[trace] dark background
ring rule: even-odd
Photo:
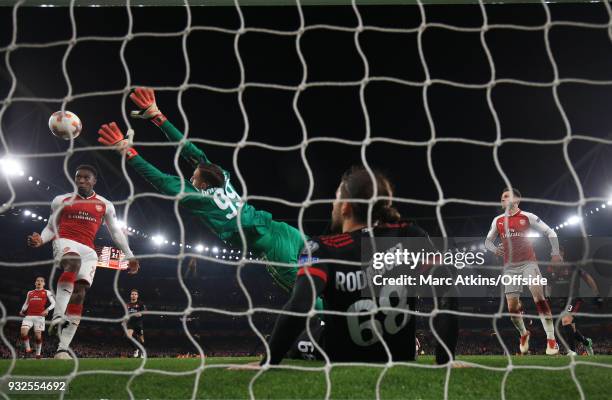
[[[97,191],[117,203],[121,215],[130,192],[117,155],[109,151],[79,149],[96,144],[98,126],[113,119],[123,126],[131,122],[138,142],[163,141],[163,135],[150,123],[123,119],[133,107],[121,105],[131,86],[144,85],[157,88],[157,104],[175,125],[188,131],[189,138],[217,141],[226,145],[200,144],[210,159],[232,172],[234,186],[243,194],[273,197],[297,203],[295,208],[272,201],[251,201],[254,206],[271,211],[275,218],[296,224],[300,207],[312,186],[312,199],[332,199],[342,171],[366,158],[369,165],[387,173],[396,185],[395,195],[412,201],[396,203],[403,215],[416,220],[433,235],[439,235],[441,222],[449,236],[485,236],[493,217],[501,212],[497,204],[505,181],[494,164],[493,146],[440,141],[431,147],[431,170],[426,143],[431,139],[465,138],[493,144],[497,136],[495,121],[487,102],[487,88],[461,88],[436,82],[427,88],[427,102],[434,125],[428,123],[424,100],[425,71],[418,53],[418,32],[383,32],[369,28],[359,33],[320,28],[306,30],[298,40],[308,70],[304,70],[296,50],[296,36],[254,32],[235,34],[241,23],[239,12],[233,7],[191,7],[191,33],[181,34],[187,26],[187,8],[132,7],[132,38],[128,41],[128,10],[123,7],[75,7],[73,27],[68,8],[0,7],[0,66],[1,132],[0,153],[24,154],[25,177],[10,178],[16,194],[13,208],[0,216],[0,255],[3,302],[13,316],[38,272],[47,276],[49,268],[6,267],[6,262],[50,259],[50,250],[27,251],[24,236],[45,224],[22,215],[25,208],[47,217],[49,201],[56,195],[71,190],[70,180],[76,164],[92,163],[101,171]],[[585,205],[588,213],[612,195],[611,145],[581,138],[612,140],[612,87],[608,84],[563,83],[557,86],[559,99],[569,121],[569,132],[554,101],[553,89],[499,81],[489,93],[499,120],[500,139],[521,138],[542,141],[538,143],[505,143],[497,148],[501,169],[525,197],[549,201],[578,202],[581,193],[563,156],[562,139],[567,138],[567,154],[578,175],[584,198],[600,198]],[[531,30],[491,29],[484,35],[495,66],[495,78],[550,84],[555,77],[546,49],[546,13],[542,4],[486,5],[488,24],[517,24]],[[548,38],[560,77],[612,81],[612,42],[606,26],[610,17],[603,4],[549,4],[551,20],[605,24],[598,29],[552,24]],[[484,86],[493,77],[478,31],[460,32],[429,24],[422,34],[422,48],[431,78]],[[182,311],[187,299],[176,278],[185,272],[173,258],[144,259],[142,272],[137,278],[120,277],[119,290],[124,296],[131,287],[146,288],[144,299],[160,310],[168,304]],[[200,260],[197,275],[186,277],[191,289],[203,292],[200,305],[230,308],[247,307],[246,299],[236,283],[236,267]],[[127,223],[149,235],[160,234],[178,242],[179,230],[171,201],[144,196],[130,203]],[[358,6],[364,26],[415,30],[424,22],[417,6]],[[294,31],[300,26],[298,7],[241,7],[244,27]],[[425,6],[426,22],[478,29],[484,23],[480,7],[472,5]],[[46,124],[51,113],[61,108],[65,98],[65,108],[78,114],[85,126],[71,153],[65,153],[69,144],[50,135]],[[326,24],[354,29],[359,20],[351,7],[303,7],[304,25]],[[246,273],[257,304],[280,306],[286,298],[258,265],[248,265]],[[86,304],[101,317],[119,306],[111,289],[114,273],[101,269]],[[576,205],[552,205],[527,200],[521,205],[555,227],[577,212]],[[155,147],[139,145],[138,152],[165,172],[176,173],[174,146]],[[332,82],[349,84],[311,86],[300,92],[296,102],[304,127],[294,112],[295,88],[276,89],[249,86],[240,92],[241,73],[234,45],[244,66],[244,82],[297,86],[307,71],[305,83]],[[325,232],[332,205],[309,206],[304,213],[304,227],[311,236]],[[609,236],[609,208],[584,219],[588,234]],[[184,215],[186,243],[222,244]],[[130,241],[138,254],[160,252],[176,254],[176,246],[153,247],[150,238],[132,234]],[[368,64],[369,76],[401,79],[418,85],[373,80],[360,87],[366,68],[354,41],[358,41]],[[152,189],[127,167],[136,194]],[[436,219],[436,201],[456,199],[490,203],[486,205],[471,205],[452,200],[440,207],[441,219]],[[306,137],[309,141],[304,153],[314,178],[311,183],[298,146]],[[7,180],[0,179],[0,203],[10,201]],[[417,146],[381,142],[382,138],[419,142]],[[561,235],[576,236],[577,226],[560,230]],[[73,99],[67,99],[69,87],[62,69],[64,59]],[[177,165],[188,178],[192,171],[181,160]],[[253,143],[279,146],[285,151],[271,151]],[[322,138],[336,138],[354,141],[350,146]],[[219,27],[233,32],[203,31],[200,27]],[[15,28],[17,47],[7,52]],[[73,47],[66,46],[74,31],[78,39]],[[23,43],[59,43],[35,48]],[[234,145],[245,137],[249,144],[239,149]],[[98,308],[98,299],[110,302],[109,308]],[[361,145],[369,129],[372,144]],[[438,193],[432,175],[437,178],[443,191]],[[102,228],[99,243],[109,242]],[[119,55],[123,54],[130,74],[124,69]],[[210,90],[193,86],[200,84],[220,89]],[[169,294],[146,293],[162,288]],[[164,34],[138,36],[143,31]],[[6,99],[13,84],[12,103]],[[35,102],[15,99],[36,97]],[[362,92],[366,114],[359,99]],[[19,204],[34,201],[36,206]]]

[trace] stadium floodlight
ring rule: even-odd
[[[204,249],[207,253],[209,251],[209,247],[205,247],[205,249]]]
[[[34,218],[38,217],[37,216],[37,214],[33,213],[31,213],[31,217]]]
[[[39,185],[40,184],[40,180],[37,180],[36,183],[36,185]]]
[[[227,251],[228,250],[224,248],[223,251],[223,253],[226,253]]]
[[[38,216],[37,218],[38,220],[42,220],[44,218],[42,216]]]
[[[29,210],[25,210],[24,213],[25,216],[29,216],[31,215],[31,211]]]
[[[195,250],[198,252],[202,252],[204,250],[204,246],[200,244],[198,244],[197,246],[196,244]]]
[[[48,218],[47,220],[45,217],[44,222],[48,222]]]
[[[32,175],[31,177],[30,175],[28,178],[28,181],[32,181],[33,179]]]
[[[164,244],[168,244],[169,243],[168,240],[164,240]]]
[[[0,166],[3,173],[7,176],[16,176],[24,174],[23,169],[19,161],[8,157],[4,157],[6,158],[0,159]]]
[[[570,225],[574,225],[579,223],[582,219],[581,217],[577,216],[571,216],[567,221],[568,224]]]
[[[604,203],[602,203],[601,206],[602,209],[605,209],[606,208],[606,204]]]
[[[216,253],[220,252],[219,251],[218,247],[214,246],[216,247],[213,247],[212,252],[216,254]]]
[[[177,243],[173,241],[171,244],[173,245],[171,246],[175,246],[176,244]]]
[[[159,235],[155,235],[151,237],[152,241],[157,245],[159,245],[163,244],[164,240],[165,239],[161,236]]]

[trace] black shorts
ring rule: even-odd
[[[143,336],[144,333],[142,324],[128,324],[127,327],[128,330],[133,330],[133,336],[137,337],[138,336]]]
[[[320,352],[316,348],[312,342],[306,330],[304,330],[287,353],[287,358],[292,359],[315,360],[324,360],[324,358]],[[324,347],[324,344],[321,339],[324,328],[324,326],[318,316],[311,319],[311,332],[313,337],[319,346]]]
[[[576,298],[574,299],[573,299],[572,303],[567,306],[566,311],[573,314],[578,313],[580,309],[584,303],[584,300],[581,298]]]

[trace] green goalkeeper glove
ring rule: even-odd
[[[130,129],[128,132],[128,138],[127,140],[115,122],[110,122],[112,123],[102,125],[98,132],[99,135],[98,142],[104,145],[115,148],[121,155],[125,155],[128,160],[138,155],[137,151],[131,147],[131,140],[134,132]]]
[[[163,124],[167,119],[161,112],[157,106],[155,98],[155,94],[153,89],[141,87],[137,87],[129,97],[140,110],[132,111],[131,116],[135,118],[150,119],[155,125],[159,126]]]

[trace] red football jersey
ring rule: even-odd
[[[57,197],[60,203],[68,203],[74,201],[72,205],[64,205],[56,218],[58,229],[58,237],[72,240],[87,246],[93,249],[95,237],[103,221],[108,209],[112,207],[108,201],[95,193],[91,197],[84,198],[77,195],[73,201],[73,194],[71,193]]]
[[[495,218],[493,222],[501,239],[504,250],[504,263],[532,262],[537,261],[533,247],[528,237],[529,231],[533,228],[540,232],[542,228],[532,226],[542,223],[538,217],[531,213],[519,210],[515,214],[507,217],[503,214]],[[506,228],[506,219],[507,221],[507,231]]]
[[[26,302],[23,307],[27,307],[27,316],[41,316],[46,308],[47,303],[48,299],[52,296],[48,290],[44,289],[39,290],[35,289],[28,292]]]

